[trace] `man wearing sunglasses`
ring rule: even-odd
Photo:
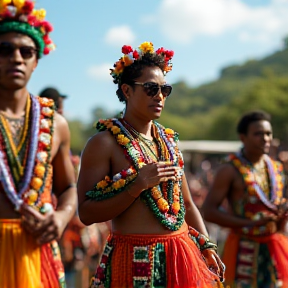
[[[221,287],[220,279],[223,279],[224,267],[215,250],[217,246],[210,241],[202,219],[191,198],[184,172],[182,155],[177,146],[178,134],[170,129],[166,129],[155,121],[160,117],[166,101],[172,90],[171,85],[167,84],[164,75],[172,69],[171,59],[174,52],[161,48],[155,51],[152,42],[143,42],[136,51],[129,46],[123,46],[122,51],[124,55],[115,63],[111,73],[115,84],[118,84],[117,96],[121,102],[125,103],[125,111],[123,118],[100,120],[97,124],[98,133],[88,141],[82,156],[80,172],[78,182],[79,214],[81,221],[87,225],[94,223],[112,220],[112,233],[109,238],[96,273],[91,282],[91,287],[129,288],[138,287],[165,287],[169,288],[182,287],[200,287],[204,288]]]
[[[27,84],[40,59],[43,54],[48,54],[54,47],[49,35],[52,29],[50,24],[44,20],[45,13],[43,9],[35,10],[33,1],[16,1],[0,0],[0,288],[7,288],[23,287],[28,288],[50,288],[65,287],[64,272],[56,240],[59,239],[67,223],[74,214],[77,200],[75,185],[74,172],[69,156],[70,137],[67,123],[63,117],[54,112],[54,103],[51,99],[35,97],[27,91]],[[53,181],[53,192],[57,195],[58,201],[57,207],[53,207],[51,195]]]

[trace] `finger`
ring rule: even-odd
[[[215,257],[217,261],[219,269],[220,269],[219,276],[219,278],[222,280],[220,281],[224,281],[224,273],[226,268],[223,262],[222,262],[220,258],[216,253]]]
[[[39,220],[40,221],[45,217],[42,214],[32,207],[26,204],[22,204],[20,212],[21,210],[22,215],[26,216],[27,218],[31,217],[35,217],[34,218]]]
[[[37,238],[37,243],[40,245],[42,245],[50,242],[57,239],[57,233],[53,232],[54,233],[49,233],[41,236]]]
[[[176,177],[174,176],[168,176],[160,178],[161,179],[158,181],[162,182],[166,182],[170,180],[175,181],[176,181]]]

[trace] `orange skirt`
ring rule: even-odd
[[[264,282],[268,287],[287,288],[288,286],[288,271],[287,267],[288,261],[288,237],[280,233],[276,233],[270,236],[245,237],[231,232],[226,241],[224,252],[222,259],[226,266],[225,277],[226,278],[225,283],[231,287],[247,287],[255,288],[264,286],[260,281]]]
[[[139,287],[152,288],[203,288],[222,287],[218,277],[210,271],[208,269],[204,261],[198,248],[189,237],[188,230],[170,235],[125,235],[114,233],[109,236],[100,264],[96,271],[96,275],[91,280],[91,288],[99,287],[114,288],[135,288]]]
[[[17,288],[21,287],[30,288],[61,288],[65,287],[64,271],[59,252],[58,244],[54,241],[51,243],[40,246],[38,246],[33,237],[24,230],[22,229],[21,220],[15,219],[0,219],[0,288]]]

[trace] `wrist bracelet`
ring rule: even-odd
[[[216,251],[217,253],[217,246],[215,243],[211,242],[209,238],[206,236],[202,234],[195,229],[191,227],[189,227],[189,235],[200,251],[202,251],[206,249],[212,249]]]

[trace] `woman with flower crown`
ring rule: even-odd
[[[29,93],[26,86],[42,55],[47,54],[55,47],[49,37],[52,27],[45,19],[45,9],[34,10],[34,2],[27,0],[0,0],[0,288],[56,288],[65,287],[64,271],[57,242],[70,218],[74,215],[77,199],[74,176],[74,172],[69,153],[69,131],[67,123],[63,117],[54,112],[54,101],[44,98],[35,97]],[[58,199],[57,207],[53,208],[51,193],[53,180],[53,190]]]
[[[101,261],[91,282],[91,287],[152,287],[184,288],[195,287],[205,288],[212,287],[221,287],[220,279],[223,279],[224,267],[216,252],[217,246],[209,240],[203,221],[191,198],[183,170],[184,166],[182,155],[178,148],[178,134],[171,129],[165,128],[155,121],[159,118],[172,88],[165,80],[165,76],[172,68],[171,60],[175,52],[160,48],[155,51],[152,43],[144,42],[135,50],[126,45],[122,47],[123,56],[115,63],[111,73],[115,84],[118,84],[117,96],[121,102],[125,103],[125,111],[123,118],[100,120],[97,124],[98,133],[89,140],[82,155],[81,166],[78,183],[79,215],[82,222],[87,225],[112,219],[112,232],[107,241]]]

